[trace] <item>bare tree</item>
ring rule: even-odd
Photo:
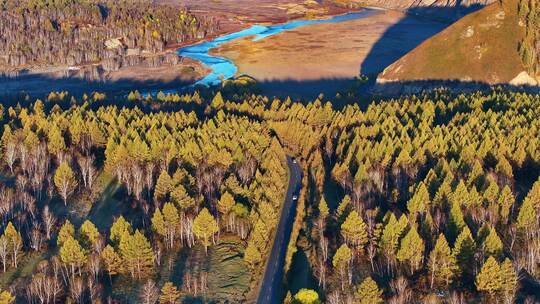
[[[83,181],[83,184],[85,188],[91,188],[97,171],[94,165],[95,156],[91,155],[89,156],[82,156],[77,158],[77,162],[80,168]]]
[[[41,249],[43,239],[43,235],[40,229],[39,230],[39,225],[35,225],[31,231],[30,234],[30,246],[33,250],[37,252],[38,251]]]
[[[54,216],[50,211],[48,205],[46,205],[43,210],[43,212],[42,217],[45,230],[46,240],[50,240],[52,232],[52,230],[56,222],[56,218]]]
[[[0,257],[3,267],[3,272],[5,272],[6,271],[7,261],[9,250],[8,242],[7,238],[3,237],[0,237]]]
[[[140,294],[140,299],[143,304],[153,304],[157,302],[159,295],[159,290],[153,280],[148,280],[142,288]]]
[[[5,161],[10,169],[10,171],[13,175],[13,167],[16,160],[17,159],[16,154],[16,146],[14,143],[10,142],[9,141],[6,145],[4,152]]]

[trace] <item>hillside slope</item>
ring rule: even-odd
[[[461,18],[464,15],[496,1],[498,0],[363,0],[364,3],[368,5],[390,9],[395,9],[409,12],[410,13],[439,18],[454,20]]]
[[[503,4],[495,3],[465,17],[452,25],[437,35],[426,41],[411,52],[384,70],[377,79],[378,83],[419,81],[428,80],[448,80],[471,81],[493,84],[515,82],[515,84],[528,83],[533,84],[533,79],[527,76],[518,49],[518,45],[523,38],[525,31],[524,26],[520,24],[518,16],[518,0],[507,0]]]

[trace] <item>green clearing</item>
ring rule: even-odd
[[[196,296],[188,295],[184,289],[182,303],[233,303],[230,299],[241,299],[249,291],[251,276],[243,261],[243,242],[235,236],[223,235],[216,245],[211,247],[206,257],[203,247],[198,245],[192,248],[185,247],[170,252],[163,258],[163,262],[159,267],[156,275],[158,286],[163,286],[168,280],[180,289],[184,283],[184,275],[189,272],[195,277],[200,272],[208,272],[208,290],[204,293],[200,293]],[[113,279],[113,298],[128,303],[137,303],[140,289],[144,282],[136,282],[125,276],[119,276]]]

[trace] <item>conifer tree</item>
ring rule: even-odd
[[[397,250],[399,245],[399,241],[403,234],[408,224],[408,220],[406,216],[402,215],[398,221],[393,213],[389,213],[388,218],[387,224],[385,225],[381,239],[381,246],[385,252],[389,254],[394,255]]]
[[[158,208],[157,207],[151,220],[152,225],[152,229],[160,236],[164,238],[167,236],[167,228],[164,217],[160,209]]]
[[[457,262],[459,265],[461,270],[465,272],[470,268],[469,266],[473,259],[476,248],[476,244],[472,235],[468,227],[466,225],[457,238],[453,249],[453,253],[456,258]]]
[[[73,224],[68,220],[67,219],[61,227],[58,234],[57,241],[57,245],[60,246],[64,243],[67,239],[76,237],[75,236],[75,229],[73,225]]]
[[[454,240],[457,235],[462,229],[465,225],[464,217],[461,209],[461,205],[458,200],[452,200],[450,214],[450,221],[448,229],[449,239]]]
[[[458,205],[463,205],[467,206],[470,204],[471,198],[466,186],[463,180],[460,180],[455,190],[452,194],[451,197],[451,201],[456,201],[460,204]]]
[[[1,291],[0,294],[0,304],[10,304],[14,303],[16,298],[8,291]]]
[[[121,258],[116,252],[112,246],[108,245],[101,251],[100,256],[103,262],[103,264],[109,275],[109,279],[112,276],[122,272],[123,271],[122,266],[123,262]]]
[[[400,247],[397,253],[397,259],[401,262],[407,262],[409,265],[412,273],[418,269],[422,263],[425,246],[423,240],[417,232],[416,227],[412,226],[407,234],[403,238],[400,243]]]
[[[512,192],[512,191],[508,185],[505,185],[499,196],[498,201],[500,211],[499,211],[504,223],[507,223],[509,219],[510,213],[515,202],[515,198]]]
[[[111,227],[110,232],[110,237],[111,241],[118,243],[121,242],[123,236],[128,235],[132,233],[132,229],[131,225],[127,222],[123,216],[119,216],[121,217],[117,218]]]
[[[11,258],[13,267],[18,267],[18,263],[19,259],[22,254],[23,240],[21,235],[10,221],[7,226],[2,236],[7,240],[7,249],[10,253]]]
[[[484,245],[486,252],[486,254],[494,256],[495,258],[499,258],[502,256],[503,252],[503,244],[496,231],[494,227],[489,228],[489,233],[486,238],[483,245]]]
[[[431,274],[431,289],[436,282],[440,282],[447,286],[451,284],[456,274],[458,267],[454,256],[451,251],[446,239],[443,234],[440,234],[435,245],[435,247],[431,252],[429,258],[428,266]]]
[[[343,237],[347,243],[352,245],[359,250],[362,250],[366,244],[368,240],[367,228],[365,223],[359,215],[356,210],[351,211],[341,226],[341,233]]]
[[[382,290],[380,290],[377,284],[371,277],[368,277],[362,281],[362,282],[357,288],[355,292],[355,297],[354,304],[380,304],[384,303],[382,296]]]
[[[48,134],[48,144],[47,146],[50,153],[57,156],[62,152],[66,150],[66,147],[64,139],[61,132],[56,125],[53,125],[50,130]]]
[[[161,294],[159,298],[159,303],[162,304],[177,304],[180,298],[180,292],[178,291],[176,286],[175,286],[170,282],[166,282],[163,287],[161,291]]]
[[[174,247],[174,243],[177,232],[179,228],[180,223],[180,219],[177,208],[171,203],[166,203],[163,208],[163,217],[165,222],[166,232],[166,239],[168,240],[169,248]]]
[[[72,277],[73,277],[78,269],[80,274],[80,269],[85,262],[87,258],[84,250],[77,240],[71,237],[67,237],[69,238],[64,242],[60,248],[60,257],[63,263],[70,267]]]
[[[495,181],[490,181],[488,188],[485,191],[483,195],[483,196],[485,200],[488,204],[495,204],[497,201],[497,199],[499,196],[500,189]]]
[[[415,219],[415,215],[419,213],[421,214],[425,212],[430,204],[430,199],[428,190],[424,183],[420,182],[416,189],[416,190],[412,198],[407,202],[407,208],[410,214],[411,214],[412,220]]]
[[[218,91],[216,95],[214,97],[211,102],[211,107],[216,110],[219,110],[223,108],[225,104],[221,92]]]
[[[516,224],[518,228],[526,231],[531,231],[537,227],[537,212],[531,200],[526,197],[519,211]]]
[[[193,223],[193,232],[197,238],[201,240],[202,243],[205,248],[205,253],[208,253],[208,248],[213,240],[214,236],[219,230],[218,224],[214,218],[206,208],[203,208],[194,220]]]
[[[326,201],[324,197],[325,196],[322,196],[318,206],[320,218],[326,219],[328,217],[329,213],[329,209]]]
[[[54,183],[58,190],[66,206],[67,204],[67,200],[69,196],[73,193],[77,186],[77,180],[73,171],[67,162],[62,162],[57,169],[54,175]]]
[[[95,248],[97,248],[98,243],[101,236],[97,228],[90,220],[87,220],[81,225],[80,232],[83,237],[83,244],[87,246],[88,247],[92,246]]]
[[[343,221],[342,217],[346,214],[346,212],[351,205],[351,199],[349,195],[345,195],[345,196],[339,204],[335,214],[336,217],[339,222]]]
[[[345,244],[344,244],[339,247],[334,256],[332,261],[332,265],[333,265],[335,269],[338,269],[341,279],[341,287],[343,291],[345,286],[345,284],[344,286],[346,280],[345,278],[348,266],[352,259],[352,253],[349,247]]]
[[[223,217],[227,215],[231,209],[235,204],[236,203],[233,196],[228,192],[223,193],[223,194],[218,202],[217,206],[218,210],[222,215]]]
[[[173,184],[172,178],[170,176],[167,171],[163,170],[158,177],[155,187],[154,194],[154,200],[156,201],[160,201],[164,199],[168,193],[172,190]]]
[[[517,285],[517,275],[514,267],[512,261],[507,258],[500,264],[502,288],[501,289],[504,297],[508,300],[513,300]]]
[[[248,244],[244,252],[244,261],[250,269],[253,272],[262,260],[262,256],[261,253],[257,247],[252,243],[254,242],[248,242]]]
[[[125,235],[121,237],[119,247],[125,269],[130,273],[132,277],[140,280],[150,274],[154,266],[154,254],[150,243],[142,233],[137,229],[134,234],[130,235],[125,231]]]
[[[497,292],[501,290],[502,286],[502,282],[500,265],[493,256],[490,256],[484,264],[476,277],[476,286],[478,291],[485,292],[491,296],[494,296]]]

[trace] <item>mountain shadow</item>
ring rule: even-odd
[[[385,32],[373,46],[360,67],[360,74],[369,75],[373,77],[380,73],[387,67],[418,46],[423,42],[447,28],[453,21],[458,19],[462,16],[482,8],[483,6],[478,5],[467,7],[461,7],[461,1],[458,1],[457,7],[447,8],[437,7],[419,7],[408,10],[406,15],[399,21],[386,30]]]

